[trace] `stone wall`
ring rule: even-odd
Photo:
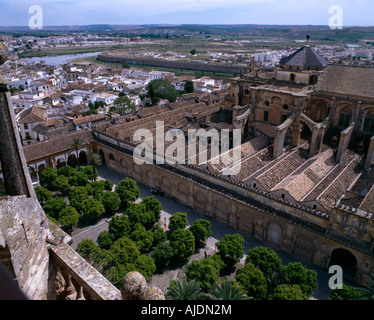
[[[144,164],[140,166],[134,163],[131,152],[112,147],[100,142],[95,142],[93,148],[103,153],[107,160],[111,153],[116,160],[106,163],[109,167],[125,175],[133,178],[139,183],[146,186],[159,189],[178,201],[212,218],[216,219],[260,240],[269,245],[287,252],[304,261],[327,269],[332,256],[335,249],[340,248],[353,253],[357,260],[357,270],[355,280],[357,284],[370,284],[370,273],[374,270],[374,262],[370,253],[360,241],[350,241],[346,238],[334,239],[334,234],[329,232],[329,218],[312,214],[290,203],[279,201],[263,194],[242,190],[237,186],[195,170],[185,167],[185,171],[179,170],[165,166]]]
[[[47,299],[48,291],[48,267],[49,257],[47,247],[46,238],[49,237],[49,231],[46,225],[46,218],[43,211],[38,202],[34,199],[23,196],[7,197],[0,201],[0,247],[4,251],[8,251],[8,259],[6,266],[8,270],[18,283],[20,287],[26,294],[29,299],[43,300]]]
[[[106,62],[121,63],[161,67],[183,69],[212,72],[235,73],[239,74],[244,67],[238,66],[215,65],[209,64],[189,62],[175,61],[168,61],[155,59],[151,59],[130,57],[120,56],[121,55],[115,56],[112,53],[110,54],[103,53],[98,55],[98,60]]]

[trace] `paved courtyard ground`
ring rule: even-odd
[[[277,253],[282,260],[283,264],[287,264],[291,262],[300,261],[308,268],[316,271],[318,275],[318,288],[313,295],[313,299],[323,300],[327,300],[330,294],[330,290],[328,286],[330,275],[326,272],[317,267],[303,261],[297,260],[292,256],[273,247],[269,244],[265,243],[254,238],[247,234],[243,233],[228,225],[208,217],[174,200],[157,195],[152,194],[149,188],[142,185],[138,184],[142,198],[147,196],[154,195],[160,202],[163,208],[160,221],[164,224],[168,225],[169,217],[176,212],[186,212],[188,217],[189,224],[192,224],[194,220],[201,218],[209,220],[211,223],[212,237],[207,240],[207,246],[191,257],[190,260],[203,258],[206,250],[207,255],[212,255],[215,251],[215,243],[221,239],[226,234],[230,234],[241,233],[245,240],[244,248],[245,254],[249,251],[248,250],[257,246],[269,246]],[[96,240],[100,232],[108,229],[108,219],[103,219],[93,226],[88,227],[73,234],[73,241],[72,246],[75,250],[77,245],[82,239],[88,238]],[[170,281],[174,279],[181,279],[184,275],[184,270],[183,269],[170,270],[161,274],[156,274],[151,280],[151,285],[155,285],[165,292]],[[99,175],[99,179],[107,179],[116,185],[119,182],[126,176],[105,167],[98,168]],[[239,267],[243,264],[246,257],[246,255],[240,260]],[[141,202],[141,199],[136,200]]]

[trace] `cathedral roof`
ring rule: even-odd
[[[372,99],[374,98],[374,88],[373,84],[374,74],[374,68],[365,68],[349,66],[328,65],[320,78],[317,88],[319,92],[327,92],[344,96],[356,96]]]
[[[283,65],[291,66],[308,67],[326,67],[328,63],[328,62],[312,49],[307,45],[299,49],[290,55],[281,59],[280,63]]]

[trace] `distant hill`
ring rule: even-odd
[[[26,33],[43,35],[65,33],[83,33],[81,32],[129,35],[139,35],[143,36],[150,35],[187,35],[189,34],[194,35],[198,34],[207,35],[247,36],[264,37],[275,37],[287,39],[297,39],[304,38],[306,33],[311,33],[313,40],[322,40],[344,42],[353,42],[365,39],[374,40],[374,27],[347,27],[342,30],[332,30],[327,26],[303,25],[256,25],[252,24],[234,25],[213,25],[193,24],[169,25],[171,24],[155,25],[120,25],[99,24],[95,25],[71,26],[46,26],[41,30],[32,30],[27,27],[0,27],[0,33],[26,34]]]

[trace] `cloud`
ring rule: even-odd
[[[109,24],[139,24],[162,23],[199,23],[203,24],[210,23],[248,23],[269,24],[273,22],[279,24],[327,24],[329,16],[328,10],[331,5],[341,5],[344,11],[344,22],[350,25],[368,25],[372,22],[371,14],[374,8],[374,1],[370,0],[310,0],[306,1],[294,0],[152,0],[32,0],[1,0],[0,25],[27,25],[30,16],[28,10],[31,4],[40,5],[43,9],[45,25],[58,25]]]

